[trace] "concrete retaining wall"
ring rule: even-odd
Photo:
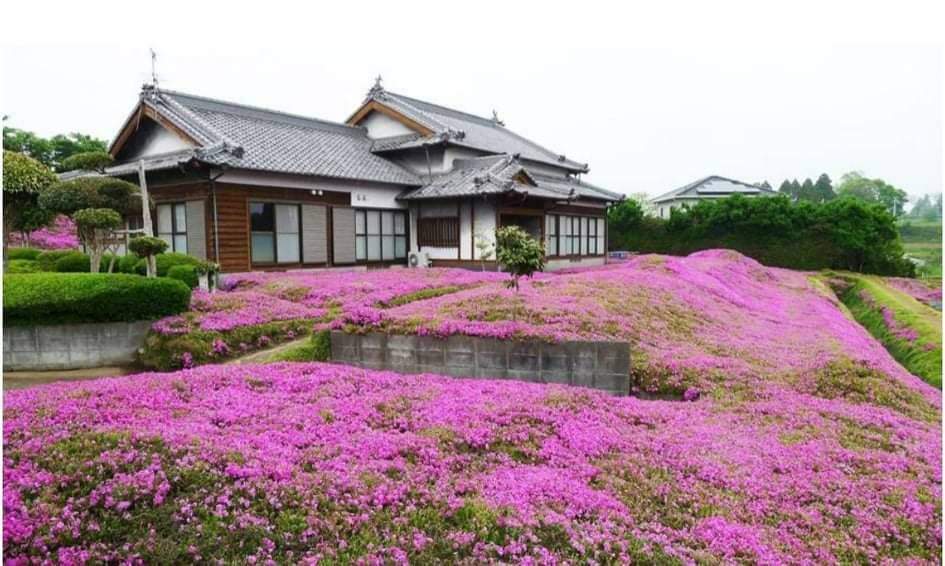
[[[32,371],[78,369],[128,364],[135,361],[137,351],[142,345],[152,321],[76,324],[22,327],[5,327],[3,333],[3,370],[8,371]]]
[[[483,378],[504,378],[543,383],[557,383],[595,388],[619,395],[629,395],[630,347],[629,343],[607,342],[576,342],[549,343],[538,341],[516,341],[464,336],[453,336],[446,339],[373,333],[358,335],[334,331],[331,335],[331,360],[372,369],[387,369],[405,373],[433,373],[458,377]]]

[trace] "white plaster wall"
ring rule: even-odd
[[[446,148],[443,154],[443,169],[446,171],[452,170],[454,161],[457,159],[468,159],[489,155],[485,152],[469,148],[451,146]]]
[[[182,139],[177,135],[160,126],[156,126],[140,134],[143,138],[140,148],[129,156],[128,159],[134,159],[147,156],[194,148],[194,146]]]
[[[246,185],[265,186],[305,190],[321,190],[351,193],[351,205],[357,207],[364,207],[398,209],[406,208],[405,204],[397,201],[396,197],[403,191],[404,187],[379,183],[349,181],[319,177],[279,174],[249,171],[227,171],[218,178],[218,182]]]
[[[421,248],[421,251],[427,252],[431,259],[437,259],[456,260],[458,259],[456,247],[432,247],[426,246]]]
[[[392,160],[424,179],[431,173],[436,174],[444,172],[444,149],[440,146],[428,148],[429,154],[429,169],[427,158],[426,151],[422,148],[413,150],[409,152],[399,152],[395,155],[389,154]]]
[[[473,206],[474,217],[473,226],[474,233],[489,241],[493,248],[492,259],[495,259],[494,244],[495,246],[496,213],[494,205],[486,201],[476,200]],[[474,259],[480,259],[480,253],[478,249],[473,248]]]
[[[400,122],[386,115],[376,111],[372,111],[369,115],[358,124],[364,127],[368,130],[368,136],[374,139],[415,133],[415,132]]]

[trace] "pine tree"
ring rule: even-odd
[[[798,195],[798,200],[802,200],[806,201],[817,202],[818,200],[814,192],[814,183],[810,178],[806,178],[799,190]]]
[[[832,182],[829,176],[825,173],[822,173],[814,184],[814,194],[816,198],[816,202],[826,202],[835,198],[836,195],[833,189]]]

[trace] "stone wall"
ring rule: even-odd
[[[619,395],[629,395],[630,344],[617,342],[587,342],[581,341],[550,343],[535,340],[517,341],[465,336],[453,336],[445,339],[417,336],[391,335],[376,333],[359,335],[333,331],[331,335],[331,360],[372,369],[387,369],[405,373],[433,373],[458,377],[515,379],[543,383],[557,383],[595,388]]]
[[[34,371],[76,369],[129,364],[135,361],[137,351],[142,345],[152,321],[76,324],[22,327],[5,327],[3,333],[3,371]]]

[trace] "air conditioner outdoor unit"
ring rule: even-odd
[[[429,267],[430,262],[428,252],[410,252],[408,256],[408,263],[409,267],[414,268],[425,268]]]

